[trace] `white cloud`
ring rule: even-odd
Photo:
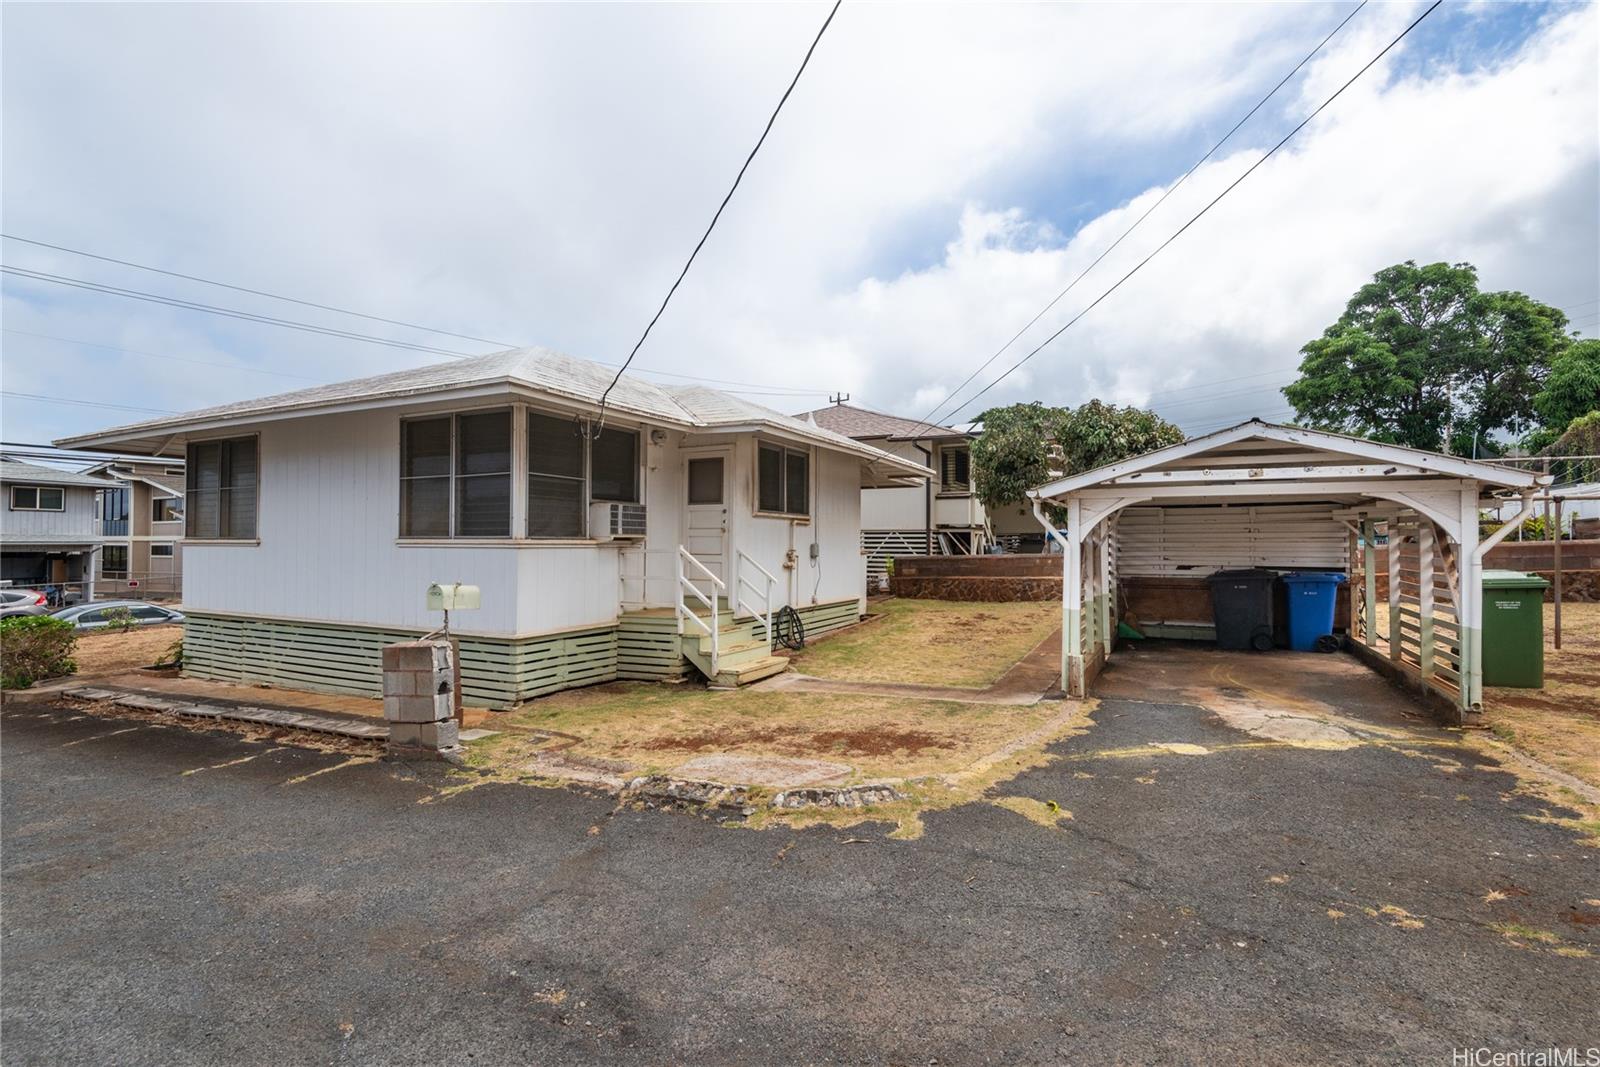
[[[815,6],[40,6],[8,8],[4,42],[5,230],[180,270],[505,341],[543,343],[606,361],[625,355],[710,215],[825,12]],[[639,359],[641,367],[811,391],[811,396],[766,401],[797,411],[842,388],[870,405],[918,417],[1024,323],[1146,205],[1219,133],[1346,13],[1344,6],[1070,6],[845,6],[707,249]],[[1514,286],[1559,303],[1596,293],[1595,11],[1570,10],[1492,70],[1364,81],[1145,271],[990,396],[1075,401],[1096,393],[1121,400],[1295,364],[1295,351],[1373,270],[1401,258],[1473,260],[1490,286]],[[426,357],[7,281],[7,327],[331,379],[422,362]],[[162,407],[199,406],[298,383],[4,335],[4,388]],[[1256,158],[1248,147],[1207,165],[1031,333],[1042,337]],[[372,332],[416,335],[6,244],[6,262]],[[1370,4],[1311,72],[1304,93],[1327,92],[1369,57],[1418,9]],[[45,437],[122,420],[115,412],[7,403],[7,439]],[[1172,414],[1197,423],[1231,414],[1270,414],[1271,390],[1236,394],[1208,406],[1174,394]],[[1292,98],[1245,131],[1255,145],[1307,108]],[[428,342],[474,352],[483,346],[437,336]]]

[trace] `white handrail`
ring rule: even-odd
[[[773,637],[772,620],[772,590],[777,579],[756,560],[743,550],[738,550],[736,570],[737,580],[735,593],[736,607],[746,609],[762,623],[764,637],[770,651]],[[765,580],[764,586],[758,587],[754,581],[744,575],[743,563],[749,563]],[[761,596],[765,607],[764,612],[747,602],[743,595],[745,588]]]
[[[719,644],[720,622],[715,592],[710,599],[694,585],[694,581],[684,573],[684,561],[689,562],[711,582],[714,590],[726,590],[726,584],[681,545],[677,549],[676,565],[677,595],[675,602],[675,612],[680,636],[685,633],[684,620],[691,620],[711,638],[711,674],[714,678],[719,669]],[[684,596],[685,591],[693,594],[709,611],[709,624],[691,610]]]

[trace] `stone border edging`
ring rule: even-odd
[[[92,702],[109,702],[121,707],[179,715],[194,718],[227,720],[263,725],[300,729],[361,740],[384,741],[388,736],[387,725],[353,720],[268,706],[234,705],[182,699],[122,688],[80,687],[59,690],[61,696]]]
[[[631,779],[622,790],[623,797],[636,796],[648,800],[663,801],[672,806],[701,807],[732,811],[746,816],[754,814],[761,807],[792,811],[810,807],[857,809],[875,804],[904,799],[905,795],[893,787],[885,784],[870,784],[840,787],[798,787],[782,790],[769,797],[758,787],[679,778],[661,773]]]

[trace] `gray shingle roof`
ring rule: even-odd
[[[875,439],[880,438],[910,440],[937,439],[969,436],[959,430],[937,424],[928,424],[846,404],[834,404],[806,413],[821,427],[855,439]]]
[[[11,483],[42,484],[56,486],[103,488],[114,487],[116,483],[109,480],[75,472],[31,464],[7,458],[0,457],[0,482]]]
[[[615,369],[543,348],[533,346],[285,393],[163,417],[60,440],[57,445],[99,448],[139,446],[199,426],[246,422],[263,417],[296,413],[315,414],[319,409],[431,394],[485,385],[521,385],[554,397],[595,405],[615,376]],[[606,400],[610,412],[695,429],[746,426],[765,426],[924,477],[923,469],[816,424],[705,386],[664,386],[624,374]]]

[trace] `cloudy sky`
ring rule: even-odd
[[[826,13],[826,5],[6,5],[3,12],[3,225],[4,233],[507,344],[537,343],[612,364],[624,358],[725,191]],[[1348,13],[1353,5],[844,5],[728,212],[635,365],[655,380],[720,379],[783,411],[806,411],[841,390],[863,405],[922,418],[1080,272]],[[1334,320],[1350,293],[1380,267],[1405,259],[1474,262],[1486,287],[1519,289],[1563,308],[1586,335],[1600,325],[1600,27],[1595,6],[1450,3],[1133,279],[959,418],[999,401],[1147,403],[1195,433],[1253,415],[1283,417],[1299,346]],[[141,418],[139,409],[180,410],[440,360],[441,356],[284,329],[6,275],[3,290],[3,439],[34,442]],[[1374,3],[978,381],[984,384],[1080,310],[1257,159],[1422,11],[1421,5]],[[6,240],[2,260],[12,266],[464,353],[497,347],[283,303]]]

